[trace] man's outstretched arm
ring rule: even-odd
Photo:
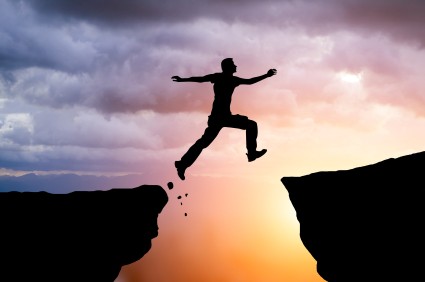
[[[171,77],[173,81],[180,82],[199,82],[199,83],[203,82],[207,82],[211,81],[211,75],[205,75],[207,76],[198,77],[194,77],[182,78],[178,76],[173,76]]]
[[[260,76],[247,79],[245,79],[241,78],[240,84],[244,84],[249,85],[256,83],[264,79],[272,76],[276,74],[277,70],[275,69],[271,69],[265,74]]]

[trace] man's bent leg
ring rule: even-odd
[[[257,146],[258,127],[256,122],[252,120],[248,120],[246,131],[246,143],[248,154],[247,152],[247,157],[249,162],[253,161],[258,158],[259,158],[264,155],[267,151],[266,149],[263,149],[259,151],[256,150]]]
[[[247,151],[250,152],[256,151],[257,145],[258,127],[256,122],[248,119],[246,127],[246,143]]]
[[[248,117],[240,115],[233,115],[225,125],[225,126],[234,128],[245,129],[246,131],[246,145],[248,153],[247,152],[248,161],[250,162],[262,156],[266,153],[266,149],[259,151],[256,150],[257,146],[258,127],[256,122],[252,120],[248,119]]]
[[[196,141],[183,156],[180,161],[175,161],[175,166],[177,169],[178,175],[183,181],[185,178],[185,170],[192,165],[199,156],[204,148],[208,147],[216,137],[222,128],[218,126],[210,126],[206,128],[204,133],[201,138]]]

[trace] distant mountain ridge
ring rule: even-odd
[[[317,261],[317,270],[323,279],[330,282],[373,281],[418,281],[424,279],[423,266],[423,256],[425,252],[425,229],[423,228],[425,216],[424,194],[425,190],[425,152],[388,159],[374,164],[347,170],[318,172],[298,177],[283,177],[281,180],[288,192],[291,201],[295,209],[300,226],[300,237],[306,248]]]
[[[44,191],[54,193],[66,193],[81,190],[102,190],[117,187],[135,187],[143,182],[143,174],[132,174],[121,176],[100,176],[88,175],[66,174],[37,175],[33,173],[29,173],[21,176],[0,176],[0,192],[17,191],[21,192],[26,191],[36,192],[37,191]]]

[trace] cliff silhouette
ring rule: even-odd
[[[317,271],[322,278],[329,282],[352,281],[416,281],[424,279],[423,264],[425,233],[423,227],[425,211],[424,199],[425,161],[425,151],[413,154],[389,159],[377,163],[348,170],[318,172],[298,177],[283,177],[281,180],[288,192],[300,225],[300,237],[304,245],[317,262]]]
[[[122,266],[135,262],[144,256],[151,249],[151,240],[158,235],[157,217],[168,201],[168,196],[162,187],[154,185],[144,185],[134,188],[116,188],[104,191],[79,191],[66,194],[52,194],[45,192],[8,192],[0,193],[1,230],[0,235],[0,281],[54,281],[113,282],[118,276]]]

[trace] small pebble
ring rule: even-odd
[[[187,213],[185,213],[185,216],[187,216]]]
[[[188,193],[186,193],[185,195],[187,198],[188,194]]]
[[[168,182],[167,185],[170,190],[173,189],[174,186],[172,182]]]
[[[178,195],[177,199],[181,199],[183,197],[179,196]]]

